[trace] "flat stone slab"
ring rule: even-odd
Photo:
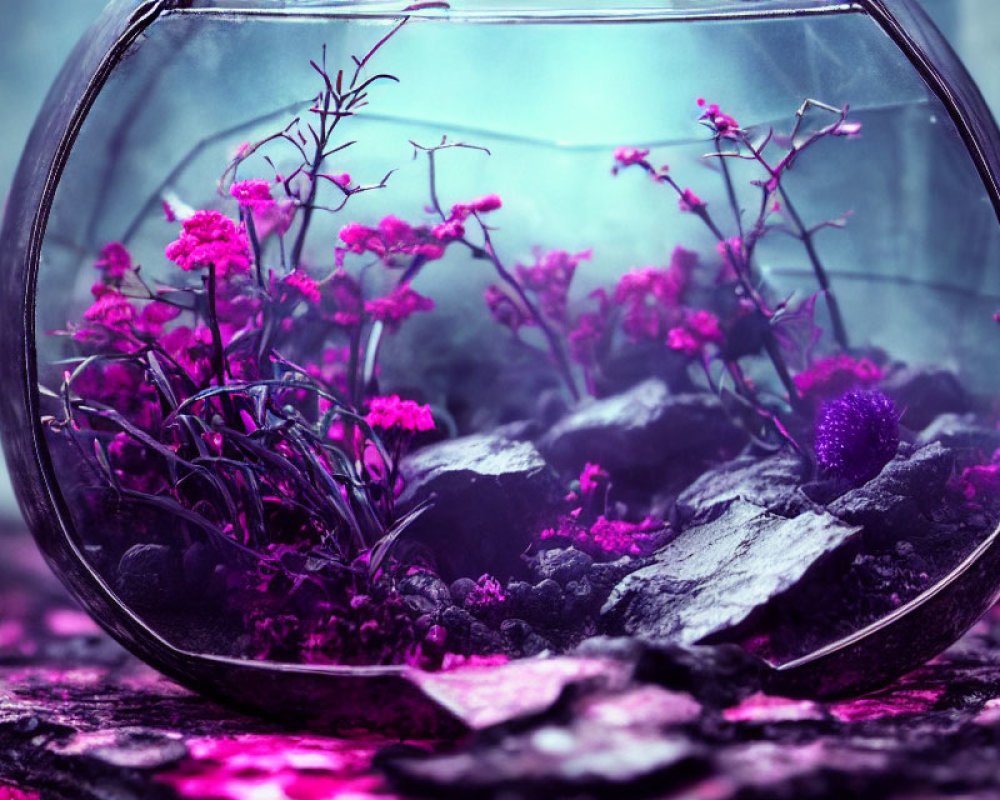
[[[616,587],[601,611],[609,631],[661,642],[692,644],[738,625],[773,598],[794,587],[814,565],[842,548],[859,546],[860,527],[849,525],[826,513],[807,512],[789,520],[745,501],[735,501],[724,514],[711,522],[686,529],[656,553],[654,563],[631,574]]]

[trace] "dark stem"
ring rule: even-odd
[[[224,351],[217,316],[217,304],[216,291],[217,275],[215,263],[210,263],[206,280],[207,294],[207,315],[213,343],[212,356],[212,366],[218,386],[225,385]]]
[[[240,210],[246,227],[253,254],[258,285],[261,290],[265,290],[265,284],[261,259],[261,249],[255,226],[252,210],[248,208]]]
[[[505,267],[495,252],[488,230],[480,223],[484,236],[485,247],[481,251],[464,238],[460,240],[474,251],[484,252],[492,263],[499,277],[514,291],[545,337],[557,367],[574,401],[580,401],[580,395],[573,377],[571,366],[559,338],[517,280]]]
[[[845,351],[849,349],[849,342],[845,325],[839,305],[830,283],[828,275],[820,259],[813,240],[813,233],[805,227],[795,207],[792,203],[785,188],[779,185],[779,189],[785,209],[798,231],[798,235],[804,245],[818,283],[823,292],[831,319],[833,335],[839,346]]]

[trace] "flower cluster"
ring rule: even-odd
[[[187,272],[211,266],[222,276],[248,271],[251,261],[245,231],[232,220],[217,210],[199,211],[182,223],[182,231],[180,237],[165,248],[166,257]]]
[[[844,353],[817,359],[809,368],[794,376],[794,384],[800,395],[811,402],[821,402],[839,396],[852,389],[869,388],[881,381],[884,376],[883,370],[868,358],[857,358]]]
[[[369,399],[370,410],[366,417],[366,421],[374,427],[385,429],[396,429],[413,432],[434,430],[435,425],[430,408],[426,405],[421,405],[411,400],[403,400],[397,395],[390,396],[376,396]]]
[[[498,607],[507,601],[507,597],[500,582],[491,575],[483,574],[465,598],[465,605],[480,612]]]
[[[651,553],[662,540],[665,527],[663,522],[650,517],[636,523],[620,520],[610,520],[601,514],[590,526],[582,525],[573,517],[563,517],[556,527],[542,531],[540,538],[543,543],[571,546],[601,561],[611,561],[627,556],[637,557]]]

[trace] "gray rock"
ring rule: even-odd
[[[657,552],[654,563],[626,577],[614,590],[601,610],[607,632],[633,635],[653,641],[692,644],[738,625],[773,598],[794,587],[814,565],[843,548],[856,549],[860,543],[860,527],[848,525],[826,513],[807,512],[790,520],[743,501],[735,501],[721,517],[706,524],[687,529]]]
[[[705,460],[718,459],[723,452],[736,450],[744,443],[744,435],[731,421],[715,396],[705,393],[671,395],[665,383],[652,378],[623,393],[583,405],[559,421],[539,442],[539,449],[558,468],[573,471],[581,469],[586,462],[598,463],[606,469],[613,470],[662,466],[672,462],[692,467]]]
[[[420,597],[429,603],[432,610],[440,610],[452,604],[452,597],[448,587],[438,576],[431,572],[420,570],[407,575],[399,582],[398,591],[404,598],[411,597]]]
[[[793,517],[810,510],[818,510],[813,502],[802,491],[803,463],[800,457],[792,453],[780,453],[764,459],[751,455],[739,457],[706,472],[678,496],[677,509],[682,522],[693,520],[703,522],[715,518],[736,501],[741,499],[762,507],[780,516]]]
[[[403,511],[431,498],[433,505],[412,524],[405,537],[427,544],[436,559],[439,573],[446,579],[492,573],[502,580],[524,571],[521,555],[539,532],[553,523],[564,490],[555,474],[532,443],[478,434],[428,446],[408,456],[400,465],[405,487],[398,504]]]
[[[916,441],[917,445],[926,445],[936,441],[948,448],[980,450],[988,457],[1000,446],[1000,429],[980,424],[974,414],[963,414],[947,413],[939,416],[921,432]]]
[[[964,413],[970,410],[970,402],[967,394],[953,372],[945,369],[926,367],[901,367],[890,373],[882,383],[880,387],[895,403],[902,413],[901,424],[913,430],[922,430],[942,413]]]
[[[531,561],[531,570],[533,578],[537,581],[551,579],[564,586],[571,581],[587,576],[594,561],[590,556],[574,548],[543,550]]]
[[[923,509],[932,507],[940,497],[953,470],[955,460],[953,451],[936,442],[909,453],[904,447],[876,478],[844,495],[829,505],[828,509],[830,513],[850,524],[866,526],[866,539],[874,541],[912,535],[916,529],[927,524],[928,520]]]

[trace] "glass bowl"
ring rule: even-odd
[[[132,651],[183,683],[232,702],[288,717],[383,722],[422,714],[421,673],[568,652],[596,634],[687,644],[735,642],[772,665],[776,688],[815,696],[859,692],[883,684],[941,651],[978,619],[1000,594],[994,543],[1000,507],[997,353],[997,129],[973,83],[921,10],[911,0],[670,0],[616,8],[588,2],[383,3],[257,0],[115,0],[73,54],[43,107],[14,183],[4,227],[1,347],[10,369],[0,419],[22,509],[50,564],[97,620]]]

